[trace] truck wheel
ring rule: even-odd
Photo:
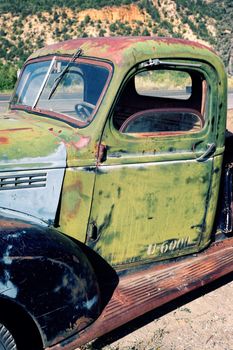
[[[8,329],[2,324],[0,322],[0,350],[17,350],[17,347],[14,339],[12,335]]]

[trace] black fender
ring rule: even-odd
[[[53,228],[47,226],[41,222],[16,212],[0,209],[0,297],[8,299],[22,307],[30,316],[36,324],[42,337],[44,347],[50,346],[84,328],[96,319],[100,313],[100,293],[95,273],[84,252],[70,239]]]

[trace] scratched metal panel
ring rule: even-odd
[[[95,242],[89,241],[90,246],[95,250],[111,264],[115,265],[153,259],[159,260],[188,253],[197,250],[200,243],[204,246],[208,243],[212,228],[213,218],[216,207],[216,198],[218,191],[218,183],[213,188],[213,158],[203,163],[192,160],[133,164],[128,165],[102,166],[97,176],[91,216],[91,222],[95,223],[98,233],[98,238]],[[210,192],[213,201],[211,209],[211,217],[209,216]]]
[[[19,158],[5,159],[4,154],[0,154],[1,158],[0,159],[0,171],[14,170],[42,168],[47,168],[66,167],[66,150],[65,145],[61,143],[55,150],[48,155],[44,155],[41,151],[41,155],[35,156],[31,156]],[[28,146],[22,142],[22,147],[26,148]],[[20,144],[20,139],[17,143]],[[8,149],[10,148],[8,145]]]
[[[61,199],[61,205],[59,225],[59,230],[66,233],[82,242],[85,242],[88,223],[92,198],[95,175],[95,168],[87,168],[75,167],[73,168],[68,168],[65,174]]]
[[[8,178],[12,180],[13,177],[17,179],[26,180],[25,184],[26,188],[23,188],[23,182],[13,187],[12,184],[0,187],[0,207],[14,210],[29,214],[47,222],[53,222],[55,218],[61,191],[64,174],[64,169],[48,169],[43,171],[39,170],[4,172],[0,172],[0,178],[4,178],[5,184]],[[29,179],[33,177],[39,179],[44,179],[36,183],[37,187],[33,187],[34,183],[28,185]],[[41,174],[45,174],[43,177],[39,176],[35,176]]]

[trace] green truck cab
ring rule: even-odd
[[[223,64],[214,52],[201,44],[176,39],[132,37],[123,38],[93,38],[72,40],[48,46],[37,51],[27,60],[22,70],[7,112],[1,115],[0,140],[0,203],[1,257],[0,302],[2,311],[0,315],[0,350],[53,349],[74,349],[88,341],[103,334],[144,313],[233,270],[233,250],[231,206],[232,202],[231,135],[226,139],[227,83]],[[14,316],[16,312],[22,317],[25,333],[30,329],[31,337],[23,337]]]

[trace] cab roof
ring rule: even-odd
[[[202,44],[195,42],[181,39],[169,38],[151,37],[112,37],[90,38],[82,38],[64,41],[59,43],[46,46],[32,54],[29,58],[30,59],[48,55],[61,54],[65,55],[69,54],[72,55],[80,48],[82,49],[84,57],[92,57],[111,61],[114,65],[122,67],[123,66],[129,67],[144,60],[151,58],[167,58],[200,59],[209,62],[215,66],[220,64],[220,60],[213,50]]]

